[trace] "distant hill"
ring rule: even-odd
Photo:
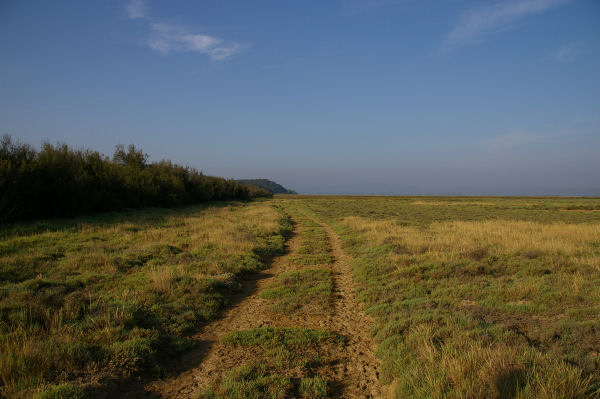
[[[294,191],[290,190],[275,182],[267,179],[240,179],[236,181],[238,182],[259,187],[270,192],[274,194],[298,194]]]

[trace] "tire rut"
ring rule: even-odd
[[[228,351],[220,342],[225,335],[231,331],[271,326],[327,329],[346,337],[346,343],[336,354],[337,361],[326,373],[336,386],[336,397],[347,398],[380,398],[384,397],[379,381],[379,363],[373,352],[374,345],[368,331],[374,322],[360,309],[355,295],[352,273],[349,263],[350,258],[344,253],[338,236],[329,226],[307,216],[311,220],[321,226],[328,235],[333,262],[328,266],[332,268],[334,291],[331,312],[325,316],[316,316],[302,313],[289,315],[278,314],[270,309],[270,302],[260,297],[260,291],[274,282],[280,273],[301,268],[290,261],[301,240],[301,229],[288,240],[286,254],[273,259],[270,268],[260,273],[252,283],[252,288],[245,288],[241,295],[246,296],[224,313],[223,317],[207,325],[202,332],[193,337],[199,343],[199,348],[180,358],[175,367],[177,371],[162,379],[151,382],[144,387],[144,391],[130,396],[141,398],[174,398],[181,399],[196,398],[199,392],[226,371],[239,365],[228,356]]]
[[[350,258],[342,249],[339,236],[326,224],[305,215],[314,222],[320,225],[328,235],[334,261],[331,266],[333,274],[335,300],[334,305],[334,314],[329,317],[327,328],[340,334],[347,339],[346,345],[342,349],[339,380],[343,383],[342,393],[344,398],[384,398],[384,392],[379,382],[379,361],[374,355],[374,344],[369,334],[370,328],[373,324],[373,320],[362,311],[357,300],[354,286],[353,275],[350,265]]]

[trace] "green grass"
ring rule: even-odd
[[[285,209],[297,220],[300,227],[301,241],[300,245],[291,257],[291,261],[298,265],[315,265],[328,264],[332,262],[331,249],[328,236],[321,226],[309,219],[295,208],[287,203],[285,203]]]
[[[340,339],[337,335],[325,330],[308,329],[291,327],[264,327],[254,329],[237,331],[227,334],[223,339],[224,345],[234,345],[242,347],[258,346],[268,349],[283,347],[287,349],[308,347],[325,342],[338,342]]]
[[[309,311],[319,313],[329,308],[332,291],[332,273],[330,269],[301,269],[280,274],[277,278],[277,282],[260,292],[262,298],[273,300],[271,307],[274,311],[285,314],[294,313],[306,308]]]
[[[333,289],[332,274],[331,270],[325,266],[318,268],[301,268],[280,274],[275,282],[261,292],[261,297],[272,300],[271,307],[274,311],[284,314],[296,313],[302,311],[318,314],[328,311],[330,304]],[[284,208],[289,212],[296,222],[296,230],[300,237],[300,244],[290,256],[293,264],[301,266],[326,265],[332,262],[331,249],[328,236],[321,226],[308,218],[292,206],[286,203]]]
[[[201,399],[284,399],[290,387],[290,379],[277,374],[269,374],[265,365],[251,363],[234,368],[227,373],[221,385],[217,388],[204,390],[198,397]]]
[[[36,394],[32,397],[35,399],[85,399],[87,396],[83,390],[83,389],[77,386],[69,384],[61,384],[50,387],[43,392]]]
[[[297,221],[301,244],[292,258],[300,270],[284,274],[260,295],[272,299],[275,311],[292,312],[325,303],[331,290],[331,273],[324,267],[332,261],[330,245],[324,230],[305,215],[330,224],[340,235],[345,249],[351,256],[358,297],[376,321],[371,331],[378,345],[383,383],[394,383],[397,398],[600,398],[600,199],[585,198],[395,197],[313,197],[291,196],[271,201],[169,210],[146,210],[67,220],[42,221],[0,225],[0,396],[11,398],[32,397],[46,398],[81,397],[86,393],[75,381],[112,375],[126,377],[147,370],[160,372],[161,359],[186,351],[191,344],[186,335],[217,315],[243,276],[265,267],[264,258],[281,253],[292,226],[281,207]],[[275,327],[232,332],[222,341],[240,363],[204,392],[202,398],[325,397],[331,390],[322,373],[335,359],[336,347],[344,341],[330,331]]]
[[[144,370],[159,371],[161,359],[186,351],[193,342],[185,337],[205,322],[214,318],[238,286],[238,280],[247,274],[265,268],[264,257],[281,253],[291,225],[281,210],[266,202],[254,202],[195,207],[173,210],[145,210],[123,213],[112,213],[86,218],[3,225],[0,229],[0,396],[11,398],[29,397],[49,385],[108,375],[127,377]],[[44,397],[59,397],[62,388],[54,387]]]
[[[320,226],[305,218],[302,223],[303,227],[302,232],[301,230],[302,238],[301,243],[294,256],[291,258],[293,263],[300,265],[309,265],[328,264],[332,262],[332,259],[330,253],[331,249],[326,232]]]
[[[496,219],[530,221],[549,223],[562,221],[568,223],[600,223],[600,198],[559,198],[493,197],[400,197],[348,196],[278,196],[277,200],[285,204],[286,209],[298,209],[316,217],[320,221],[335,221],[350,216],[359,216],[374,220],[394,220],[404,225],[425,226],[432,222],[453,221],[472,221]]]
[[[378,344],[378,355],[383,361],[382,382],[394,384],[397,398],[596,398],[600,396],[600,290],[600,199],[560,198],[336,197],[297,197],[285,201],[319,220],[329,222],[341,236],[345,248],[353,257],[352,264],[360,298],[376,321],[372,331]]]
[[[265,327],[231,332],[223,338],[222,343],[236,354],[242,358],[252,357],[236,368],[227,373],[223,379],[215,382],[201,394],[199,398],[282,398],[287,397],[320,398],[327,397],[328,389],[328,380],[318,376],[320,368],[326,366],[333,360],[328,358],[328,352],[343,344],[343,338],[326,330],[307,329],[290,327]]]
[[[216,381],[200,395],[200,398],[282,398],[287,397],[314,398],[324,398],[328,396],[328,380],[318,376],[320,367],[327,367],[327,349],[343,344],[343,338],[324,330],[320,330],[286,327],[266,327],[232,332],[223,337],[222,343],[231,351],[243,354],[241,361],[242,365],[226,373],[220,381]],[[271,307],[274,311],[285,314],[294,313],[301,311],[308,312],[312,315],[321,313],[329,308],[332,292],[332,271],[326,268],[303,268],[280,274],[276,281],[260,293],[261,297],[271,300]],[[325,264],[331,262],[328,237],[320,226],[297,213],[293,213],[301,239],[301,244],[291,256],[294,264],[301,265]]]
[[[298,390],[301,398],[312,399],[326,398],[328,395],[328,385],[327,380],[319,377],[309,377],[301,380]]]

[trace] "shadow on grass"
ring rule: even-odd
[[[502,373],[498,378],[496,382],[496,386],[499,393],[499,397],[509,399],[515,398],[520,389],[525,385],[526,374],[524,369],[514,368]]]
[[[219,343],[213,340],[202,340],[195,338],[213,323],[224,318],[228,310],[236,307],[248,297],[256,293],[259,281],[273,276],[269,271],[275,258],[287,255],[290,251],[289,242],[296,234],[295,223],[292,219],[292,231],[286,235],[286,241],[283,253],[273,256],[264,257],[263,261],[266,266],[264,270],[247,275],[241,283],[241,289],[230,297],[227,305],[222,308],[218,317],[204,324],[196,331],[187,337],[195,341],[195,345],[185,353],[178,356],[172,356],[164,353],[158,366],[161,372],[148,372],[134,375],[128,378],[105,378],[97,385],[89,387],[85,390],[89,398],[94,399],[125,398],[163,398],[160,394],[145,389],[154,381],[169,380],[198,367],[204,360],[214,345]]]
[[[238,206],[252,201],[253,200],[239,201],[215,201],[175,208],[152,207],[135,209],[127,209],[120,211],[112,211],[100,213],[74,216],[67,218],[50,218],[0,223],[0,240],[16,236],[25,236],[47,232],[70,232],[79,230],[82,226],[91,227],[106,227],[117,224],[126,223],[133,223],[140,229],[162,223],[172,217],[183,217],[212,207],[219,208],[230,206]]]

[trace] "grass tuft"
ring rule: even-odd
[[[301,380],[298,391],[301,397],[307,399],[315,399],[326,398],[328,395],[328,385],[327,380],[319,377],[309,377]]]
[[[237,367],[228,372],[222,384],[216,388],[212,389],[206,389],[200,394],[199,399],[281,399],[286,398],[286,393],[290,385],[290,379],[276,374],[269,374],[266,370],[264,366],[253,363]]]
[[[332,281],[332,273],[330,269],[302,269],[283,273],[279,275],[276,283],[261,291],[261,298],[270,299],[274,301],[271,306],[274,311],[286,314],[296,312],[303,308],[307,308],[317,312],[321,312],[329,307],[329,303],[331,298],[333,288]]]
[[[231,356],[240,356],[244,359],[251,358],[226,374],[220,381],[216,381],[201,394],[200,398],[240,398],[244,397],[257,398],[267,397],[271,398],[290,397],[317,398],[328,397],[327,380],[312,376],[328,362],[327,351],[342,343],[341,337],[324,330],[307,329],[287,327],[265,327],[231,332],[224,337],[222,342],[231,352]]]
[[[83,390],[79,387],[74,385],[68,384],[59,384],[51,387],[43,392],[35,394],[33,397],[35,399],[84,399],[88,397]]]
[[[271,348],[281,346],[288,348],[293,347],[304,347],[328,341],[333,342],[340,339],[337,335],[325,330],[308,329],[292,327],[262,327],[253,329],[236,331],[226,334],[222,342],[226,345],[238,345],[243,347],[258,346],[265,348]]]

